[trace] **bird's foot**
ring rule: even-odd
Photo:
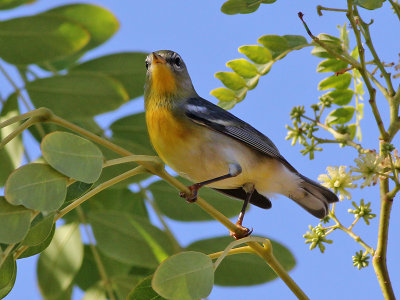
[[[194,203],[197,199],[198,194],[198,190],[202,187],[197,184],[192,184],[194,185],[188,186],[190,193],[188,194],[184,192],[180,192],[180,197],[185,198],[185,200],[189,203]]]
[[[231,236],[237,240],[241,239],[250,235],[253,231],[253,229],[250,229],[245,227],[240,224],[236,223],[236,225],[238,229],[237,231],[230,231],[230,236]]]

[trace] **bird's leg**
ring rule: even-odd
[[[246,199],[245,199],[240,213],[237,221],[236,224],[240,232],[235,232],[231,231],[230,234],[233,237],[237,240],[248,236],[252,233],[253,229],[249,229],[243,226],[242,225],[247,206],[251,198],[254,191],[254,184],[247,184],[243,187],[246,192]]]
[[[197,183],[187,187],[189,188],[191,192],[189,195],[183,192],[179,193],[181,197],[186,199],[186,201],[192,203],[196,201],[197,200],[198,190],[202,187],[211,183],[212,183],[229,178],[231,178],[239,175],[242,171],[240,165],[236,164],[230,164],[229,167],[229,173],[212,179]]]

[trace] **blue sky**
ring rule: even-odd
[[[131,51],[149,52],[161,49],[170,49],[180,53],[185,61],[197,92],[203,97],[216,102],[208,93],[222,84],[213,76],[216,71],[228,71],[224,64],[231,59],[242,57],[236,50],[240,45],[256,44],[257,38],[266,34],[297,34],[306,36],[304,28],[297,16],[297,12],[302,11],[313,33],[327,33],[337,35],[336,25],[342,25],[347,21],[344,13],[325,12],[323,17],[318,16],[315,9],[318,4],[328,6],[341,4],[341,8],[345,7],[345,1],[301,1],[279,0],[274,5],[262,5],[258,11],[249,15],[226,16],[219,11],[223,1],[204,0],[200,1],[175,0],[171,1],[124,1],[97,0],[84,2],[101,5],[111,10],[119,19],[121,27],[118,33],[104,45],[85,56],[84,60],[116,52]],[[302,236],[308,229],[309,224],[315,225],[319,221],[285,197],[276,197],[273,201],[273,209],[266,211],[254,207],[246,214],[244,225],[254,228],[254,235],[265,235],[286,245],[295,255],[298,264],[290,274],[311,299],[378,299],[382,297],[372,266],[360,271],[352,266],[351,256],[362,248],[339,230],[330,236],[334,241],[322,255],[318,250],[309,251]],[[283,60],[274,65],[270,73],[261,79],[257,88],[249,92],[246,99],[231,111],[270,137],[290,163],[306,176],[315,179],[330,165],[350,165],[356,154],[355,150],[328,144],[323,152],[317,152],[315,160],[311,161],[300,153],[300,147],[291,147],[289,142],[285,140],[286,133],[285,124],[290,124],[289,113],[293,106],[314,103],[322,93],[316,90],[318,82],[325,77],[315,71],[320,59],[309,55],[311,47],[290,54]],[[397,61],[400,44],[400,32],[397,19],[390,9],[386,0],[384,7],[374,12],[375,21],[371,29],[378,53],[385,62]],[[215,287],[208,299],[294,299],[293,295],[279,279],[270,283],[251,287],[229,288]],[[16,286],[6,299],[41,299],[36,284],[35,268],[36,258],[19,260]],[[183,246],[201,238],[228,234],[226,229],[216,222],[194,223],[188,224],[167,220]],[[396,251],[399,247],[400,209],[398,201],[394,201],[389,236],[388,265],[395,291],[400,292],[400,270],[397,266]],[[69,2],[58,0],[40,0],[36,3],[6,12],[0,12],[1,20],[17,16],[33,14]],[[367,123],[373,115],[366,102],[363,126],[363,143],[366,148],[376,148],[378,133],[375,126]],[[375,213],[379,210],[379,196],[377,186],[351,192],[354,200],[358,202],[361,198],[371,202]],[[375,248],[378,221],[376,217],[368,227],[361,221],[354,231]],[[143,110],[143,99],[139,98],[122,107],[118,113],[101,118],[103,127],[108,125],[115,117]],[[354,217],[346,212],[351,204],[346,200],[337,205],[337,215],[344,224],[350,224]],[[11,91],[4,78],[0,77],[1,92]],[[384,99],[378,95],[377,102],[383,113],[387,111]],[[82,294],[74,293],[74,299],[80,299]],[[362,9],[367,20],[370,13]],[[399,137],[393,143],[399,146]]]

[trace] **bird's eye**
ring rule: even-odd
[[[181,67],[182,61],[180,57],[178,56],[174,58],[174,63],[176,66]]]
[[[145,62],[146,69],[148,69],[149,65],[148,61]]]

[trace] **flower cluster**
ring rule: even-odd
[[[319,225],[313,228],[310,224],[309,227],[310,231],[308,231],[302,236],[306,239],[305,243],[309,243],[311,244],[309,248],[311,250],[312,250],[318,246],[321,252],[323,254],[326,248],[324,244],[322,243],[326,243],[331,244],[334,242],[331,240],[326,239],[326,229],[321,226],[321,224],[317,224]]]
[[[379,173],[383,173],[383,165],[382,167],[383,158],[379,156],[374,152],[369,152],[361,156],[355,160],[357,167],[351,167],[351,171],[356,173],[360,173],[360,175],[353,176],[354,180],[364,179],[364,181],[361,185],[361,188],[368,186],[375,185],[379,178]]]
[[[377,215],[372,213],[371,214],[372,210],[370,207],[371,203],[369,201],[366,205],[364,202],[364,199],[361,199],[359,207],[353,200],[352,205],[353,205],[355,209],[349,209],[348,212],[354,214],[355,216],[355,218],[363,218],[366,224],[368,225],[370,224],[369,220],[375,218],[376,216]]]
[[[318,179],[322,185],[328,188],[332,189],[337,193],[339,193],[339,198],[342,202],[346,196],[350,201],[351,197],[351,193],[345,189],[353,189],[357,186],[352,183],[353,178],[351,175],[351,171],[346,173],[346,166],[341,166],[339,167],[327,167],[328,174],[323,174],[319,175]]]
[[[363,254],[363,252],[361,249],[358,253],[357,251],[353,257],[352,255],[353,265],[353,266],[358,268],[359,270],[368,266],[369,264],[369,257],[367,254]]]

